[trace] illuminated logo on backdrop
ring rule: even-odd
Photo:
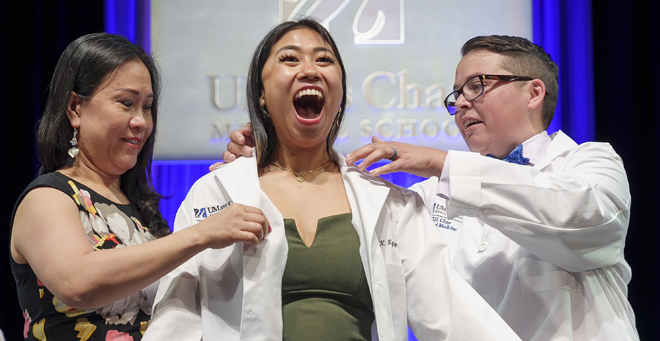
[[[304,16],[314,16],[329,30],[338,46],[345,64],[347,81],[347,101],[346,114],[335,148],[343,154],[369,143],[372,136],[444,149],[467,149],[453,120],[444,107],[443,100],[452,87],[456,65],[460,59],[459,49],[468,38],[484,34],[506,34],[527,37],[531,36],[531,17],[520,13],[531,13],[531,0],[473,0],[466,2],[443,0],[293,0],[191,1],[161,0],[152,3],[152,50],[164,73],[165,85],[159,120],[159,136],[155,154],[157,159],[218,159],[224,150],[232,130],[242,128],[248,120],[245,91],[248,64],[255,47],[267,32],[279,22]],[[477,26],[474,19],[462,14],[476,11],[492,14],[479,19]]]
[[[382,110],[399,109],[416,109],[421,108],[442,109],[445,90],[445,86],[439,83],[432,84],[423,90],[420,84],[408,82],[408,70],[404,69],[397,72],[378,71],[366,76],[361,87],[364,100],[373,108]],[[354,0],[360,3],[359,7],[353,15],[352,31],[354,35],[353,40],[356,45],[376,45],[403,44],[405,40],[404,9],[404,0]],[[367,138],[375,134],[385,138],[417,137],[422,134],[428,137],[435,137],[442,131],[451,137],[459,134],[451,118],[440,123],[433,119],[420,120],[416,119],[383,119],[375,121],[371,119],[365,119],[360,122],[360,137]],[[306,16],[316,17],[329,31],[332,22],[353,0],[279,0],[280,22]],[[225,111],[233,110],[237,105],[244,105],[244,96],[245,76],[232,76],[227,79],[223,76],[209,76],[211,83],[213,103],[216,108]],[[228,122],[223,125],[219,122],[213,122],[214,139],[227,136],[232,130],[242,127],[243,122]],[[397,91],[387,98],[380,99],[373,93],[381,82],[381,88],[388,85]],[[232,99],[225,104],[221,98],[223,80],[226,85],[225,90],[234,89]],[[349,87],[348,107],[353,103],[351,87]],[[349,135],[344,128],[338,138],[345,138]]]
[[[352,28],[354,35],[354,44],[404,44],[404,0],[362,0],[358,9],[354,16]],[[324,26],[329,29],[330,24],[347,6],[352,0],[317,0],[313,1],[303,0],[279,0],[281,21],[291,20],[303,16],[311,16],[319,19]]]

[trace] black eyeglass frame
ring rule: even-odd
[[[444,102],[445,106],[448,111],[450,115],[454,115],[456,111],[455,101],[450,104],[449,99],[452,95],[456,94],[456,100],[462,94],[467,101],[471,102],[475,100],[481,96],[484,92],[483,81],[487,79],[492,80],[496,80],[508,82],[523,81],[530,81],[536,79],[530,77],[510,75],[495,75],[481,74],[469,78],[460,88],[460,89],[452,92],[445,98]],[[479,78],[481,85],[481,92],[472,99],[467,98],[464,93],[463,88],[474,78]],[[450,111],[450,106],[454,108],[453,113],[451,109]]]

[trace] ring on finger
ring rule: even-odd
[[[389,160],[394,161],[396,160],[398,154],[396,149],[392,147],[393,152],[393,156],[389,158]]]

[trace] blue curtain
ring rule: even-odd
[[[151,14],[150,0],[104,0],[105,26],[105,32],[123,35],[131,41],[142,46],[149,53],[151,45],[151,36],[150,32]]]
[[[554,120],[547,131],[552,132],[561,129],[579,143],[595,140],[595,115],[593,61],[592,26],[591,15],[591,0],[570,1],[562,0],[533,0],[533,39],[536,44],[543,46],[546,51],[552,55],[559,68],[559,97]]]

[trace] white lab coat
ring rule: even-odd
[[[432,223],[421,199],[415,192],[398,187],[345,164],[343,156],[336,153],[352,213],[352,221],[360,240],[360,254],[372,295],[376,322],[372,332],[374,340],[407,340],[407,324],[420,340],[520,340],[497,314],[450,266],[447,246]],[[161,279],[152,318],[144,340],[203,340],[282,340],[281,283],[288,251],[282,216],[260,188],[255,158],[245,157],[226,165],[202,178],[195,183],[178,211],[174,228],[175,233],[226,207],[228,203],[238,203],[260,208],[268,218],[272,231],[263,242],[245,251],[240,244],[217,250],[205,250]]]
[[[553,135],[548,148],[533,167],[511,164],[469,152],[449,152],[450,163],[449,176],[450,201],[438,196],[438,178],[432,178],[410,187],[421,195],[452,251],[452,265],[505,320],[523,340],[590,340],[607,341],[638,340],[633,311],[627,299],[627,285],[631,278],[631,269],[624,259],[624,242],[628,226],[631,198],[622,161],[608,143],[586,143],[578,145],[561,131]]]

